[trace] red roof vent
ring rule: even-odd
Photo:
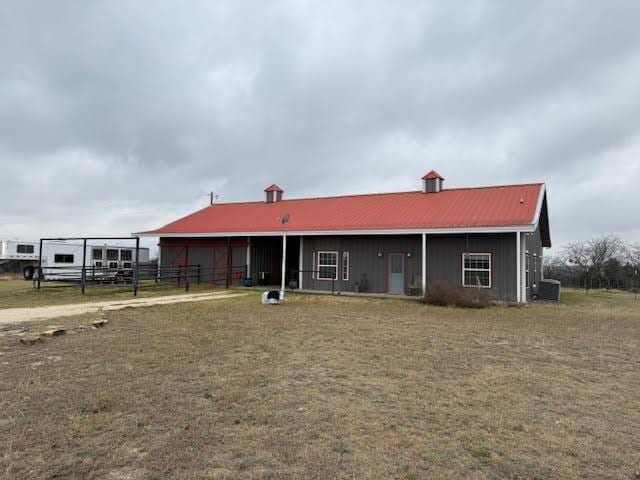
[[[443,184],[444,178],[434,170],[432,170],[422,177],[423,188],[422,189],[423,193],[431,193],[440,192],[443,188]]]
[[[272,184],[263,191],[268,192],[279,192],[283,193],[284,191],[277,185],[276,184]]]
[[[432,170],[426,174],[422,177],[423,180],[432,179],[437,179],[444,180],[444,178],[439,175],[435,170]]]
[[[284,192],[278,185],[272,184],[264,190],[266,193],[266,202],[269,203],[280,201],[282,200],[282,196]]]

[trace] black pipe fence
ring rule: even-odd
[[[133,286],[134,296],[140,287],[149,288],[156,286],[173,286],[184,287],[187,292],[191,285],[210,285],[223,286],[227,288],[243,285],[247,275],[247,265],[235,266],[205,267],[201,265],[158,266],[154,264],[143,264],[127,268],[111,268],[91,266],[86,267],[70,266],[43,267],[35,272],[33,279],[34,287],[40,288],[46,286],[48,288],[80,286],[83,295],[87,286],[124,285],[128,284]]]
[[[289,286],[290,290],[300,289],[300,277],[302,280],[302,288],[304,289],[305,285],[309,285],[309,283],[313,281],[314,289],[319,289],[317,284],[326,282],[325,285],[329,287],[332,294],[336,294],[336,284],[342,280],[336,278],[324,279],[319,279],[320,270],[291,270],[289,278],[285,286]],[[295,288],[290,285],[292,285],[291,281],[295,282]],[[337,270],[336,268],[336,273],[340,273]],[[330,291],[328,287],[326,291]]]

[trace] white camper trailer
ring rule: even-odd
[[[53,280],[67,280],[78,279],[82,273],[83,257],[83,243],[76,241],[43,241],[42,246],[42,260],[41,265],[43,278]],[[84,255],[84,260],[88,276],[114,277],[130,275],[135,264],[135,247],[129,247],[114,245],[100,245],[88,243]],[[0,253],[0,262],[4,262],[6,272],[19,268],[25,279],[32,279],[39,262],[39,242],[1,241],[2,249]],[[140,247],[138,251],[138,260],[141,265],[149,262],[149,249]]]
[[[38,243],[13,240],[2,240],[0,243],[0,272],[20,273],[27,269],[33,274],[33,265],[37,265],[38,259]]]

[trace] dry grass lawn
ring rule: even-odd
[[[535,304],[524,308],[497,307],[482,311],[431,307],[407,301],[292,295],[281,306],[260,306],[257,294],[234,299],[109,312],[110,324],[99,330],[53,338],[32,346],[19,345],[15,337],[0,338],[0,479],[60,479],[387,478],[632,479],[640,464],[640,305],[631,296],[601,294],[588,297],[576,292],[567,294],[562,305]]]

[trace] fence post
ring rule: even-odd
[[[40,238],[39,251],[38,269],[37,274],[37,289],[40,289],[40,286],[42,274],[42,258],[43,240],[41,239]]]
[[[135,262],[134,279],[133,277],[134,289],[134,296],[137,296],[139,279],[139,250],[140,238],[136,236],[136,245]]]
[[[185,276],[186,274],[185,281],[185,291],[188,292],[189,290],[190,271],[190,267],[188,265],[184,268],[186,269]]]
[[[86,258],[87,242],[87,238],[83,239],[83,247],[82,264],[81,285],[81,290],[83,296],[85,294],[86,272]]]
[[[182,266],[180,265],[178,266],[177,285],[180,286],[181,282],[181,278]]]
[[[197,264],[197,285],[200,285],[201,277],[201,265],[199,264]]]

